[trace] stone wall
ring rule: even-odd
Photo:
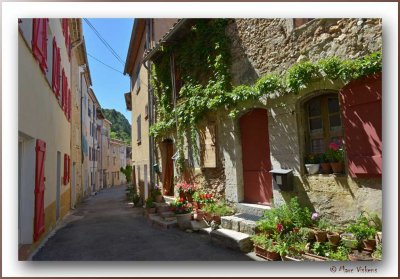
[[[381,19],[315,19],[299,27],[294,28],[292,19],[236,19],[227,27],[227,33],[232,40],[232,55],[237,58],[241,56],[240,63],[244,67],[238,66],[239,60],[235,59],[231,69],[234,74],[234,81],[243,83],[247,79],[252,80],[254,71],[259,75],[272,72],[281,73],[298,61],[306,59],[314,61],[327,57],[334,56],[341,58],[356,58],[382,49],[382,28]],[[252,65],[253,71],[246,67],[246,59]],[[238,55],[239,48],[243,50],[242,54]]]
[[[294,191],[288,192],[274,191],[274,205],[289,201],[291,197],[298,196],[303,204],[327,216],[336,223],[345,223],[355,218],[362,210],[373,211],[382,215],[382,179],[352,179],[346,175],[305,175],[302,159],[304,155],[304,109],[302,105],[304,101],[325,91],[338,92],[344,85],[341,81],[317,80],[297,95],[287,94],[268,99],[262,99],[241,105],[240,113],[236,119],[231,119],[225,115],[220,117],[220,145],[224,158],[226,196],[229,201],[243,202],[243,176],[242,172],[240,130],[237,122],[241,114],[254,107],[263,107],[268,110],[271,160],[272,168],[286,168],[294,170]],[[236,19],[229,24],[226,31],[231,40],[232,65],[231,69],[233,85],[253,84],[259,76],[272,72],[282,73],[296,62],[307,59],[314,61],[331,56],[337,56],[344,59],[358,58],[382,48],[382,28],[380,19],[316,19],[294,29],[292,19]]]

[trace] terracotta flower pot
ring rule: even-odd
[[[306,169],[309,175],[310,173],[310,175],[318,173],[319,169],[319,164],[305,164]]]
[[[332,168],[334,174],[335,173],[343,173],[344,168],[344,164],[341,162],[331,162],[330,164]]]
[[[163,201],[163,196],[162,195],[159,195],[155,196],[155,202],[160,203],[164,202]]]
[[[198,210],[195,215],[195,220],[200,221],[202,220],[205,214],[203,211],[199,210]]]
[[[338,233],[328,232],[327,235],[328,240],[332,245],[337,246],[340,240],[340,235]]]
[[[326,174],[330,174],[332,172],[331,168],[331,164],[329,163],[320,163],[321,169],[322,169],[322,173]]]
[[[318,230],[314,230],[314,234],[317,242],[326,242],[327,238],[327,233],[326,231]]]
[[[177,223],[179,227],[179,228],[183,229],[187,227],[187,226],[190,222],[192,218],[192,214],[190,213],[187,213],[183,214],[177,214],[175,215],[177,219]]]
[[[267,259],[271,261],[277,261],[281,260],[280,254],[276,252],[267,251]]]
[[[212,217],[212,220],[219,224],[221,224],[221,216],[215,215]]]
[[[205,218],[207,222],[209,222],[213,219],[213,215],[212,217],[211,213],[206,212],[205,214],[204,212],[204,218]]]
[[[367,239],[362,241],[363,243],[364,249],[368,251],[373,251],[374,247],[375,249],[376,244],[376,240],[374,239]]]

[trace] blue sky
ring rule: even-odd
[[[88,57],[92,81],[92,87],[102,108],[112,108],[122,113],[128,120],[131,124],[131,114],[126,109],[123,93],[129,92],[130,88],[129,75],[123,76],[124,65],[119,62],[96,35],[95,33],[83,19],[82,21],[83,29]],[[87,18],[101,36],[114,50],[122,60],[125,63],[128,48],[133,24],[133,19]],[[113,70],[92,58],[92,56],[120,72]]]

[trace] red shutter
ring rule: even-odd
[[[68,155],[66,154],[64,154],[64,161],[63,176],[63,184],[65,185],[67,184],[68,176],[68,172],[67,174],[68,169],[67,164],[68,166]]]
[[[32,50],[33,54],[38,61],[40,66],[41,70],[45,73],[47,69],[47,27],[48,19],[33,19],[32,46]]]
[[[70,167],[71,163],[70,156],[68,156],[68,182],[70,182],[71,173],[70,172]]]
[[[53,92],[57,95],[57,72],[58,54],[57,46],[56,41],[54,36],[53,41],[53,52],[52,71],[52,88]]]
[[[68,121],[72,120],[71,119],[71,91],[72,90],[68,89]]]
[[[375,74],[351,82],[342,89],[340,95],[342,110],[342,118],[345,135],[345,145],[350,175],[353,177],[362,177],[381,176],[382,172],[382,78],[381,74]]]
[[[72,46],[71,42],[71,38],[68,34],[68,41],[67,45],[68,57],[70,61],[71,59],[71,52]]]
[[[45,230],[45,222],[44,201],[45,179],[45,161],[46,143],[43,141],[38,139],[36,143],[36,160],[35,183],[35,203],[34,226],[34,236],[33,234],[34,242],[38,240]]]
[[[63,68],[62,70],[62,88],[61,95],[62,93],[61,100],[61,106],[63,111],[65,111],[65,107],[66,103],[65,105],[66,90],[65,90],[67,85],[66,84],[66,78],[65,73]]]

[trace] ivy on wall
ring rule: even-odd
[[[256,100],[262,97],[273,97],[276,93],[285,94],[291,93],[297,94],[315,80],[323,78],[334,80],[340,79],[345,83],[358,78],[381,71],[382,67],[382,57],[381,52],[376,52],[355,60],[344,60],[334,57],[323,59],[316,62],[306,61],[298,63],[292,66],[284,73],[280,75],[272,73],[263,76],[253,85],[242,85],[232,88],[230,74],[230,42],[224,31],[229,20],[223,19],[210,20],[212,21],[199,20],[191,29],[188,35],[176,45],[162,48],[160,58],[153,63],[151,84],[154,90],[157,101],[157,122],[150,127],[150,133],[157,138],[161,138],[176,132],[177,138],[177,148],[183,161],[183,137],[185,133],[189,132],[192,142],[196,142],[196,125],[208,112],[223,108],[230,112],[230,116],[234,117],[236,113],[236,108],[242,103],[249,100]],[[179,93],[178,105],[174,108],[172,101],[172,87],[170,67],[170,53],[174,53],[176,66],[180,69],[182,83],[183,85]],[[196,156],[199,150],[194,146]]]

